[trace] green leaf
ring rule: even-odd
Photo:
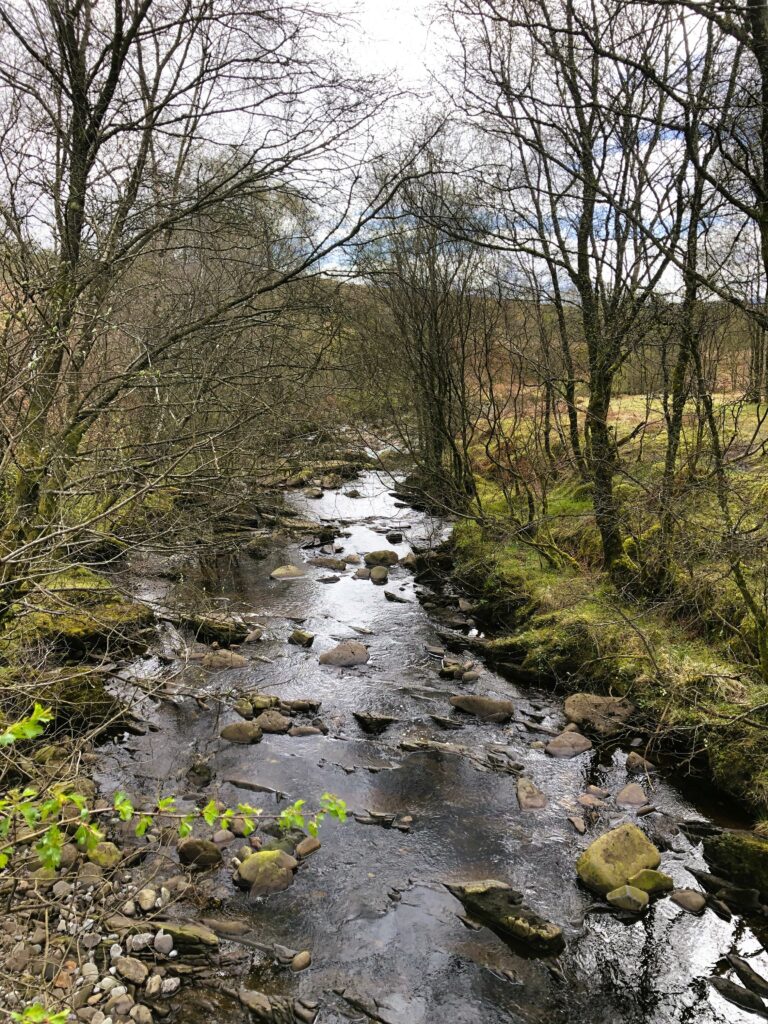
[[[61,849],[64,843],[64,837],[57,825],[52,825],[48,829],[40,841],[35,845],[35,849],[39,857],[43,867],[49,869],[54,869],[58,868],[61,862]]]
[[[126,794],[119,790],[115,795],[113,805],[119,816],[121,821],[130,821],[134,814],[134,806]]]
[[[148,815],[142,815],[137,824],[135,830],[135,835],[138,837],[143,837],[153,822],[153,818]]]
[[[207,825],[211,827],[213,826],[219,814],[219,810],[215,801],[211,800],[202,810],[202,816]]]

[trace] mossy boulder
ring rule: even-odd
[[[768,841],[748,831],[728,830],[713,836],[706,836],[703,841],[705,856],[714,871],[749,887],[758,889],[762,893],[768,895]]]
[[[604,895],[621,887],[639,872],[645,869],[656,869],[660,862],[660,852],[636,825],[626,824],[609,831],[591,843],[577,860],[577,872],[580,879],[587,887],[600,894]]]
[[[400,559],[396,551],[388,549],[383,549],[367,553],[364,557],[365,564],[369,567],[390,567],[396,565]]]
[[[660,871],[651,869],[643,869],[628,879],[628,884],[637,889],[641,890],[649,895],[655,895],[664,892],[672,891],[674,887],[673,879],[668,875]]]
[[[256,897],[266,895],[284,890],[292,884],[294,871],[297,866],[297,861],[283,850],[261,850],[250,855],[238,867],[234,876],[235,884],[242,888],[248,888],[251,896]]]
[[[87,857],[90,862],[105,870],[111,869],[117,866],[122,858],[122,854],[118,847],[112,842],[105,841],[99,843],[92,849],[88,851]]]
[[[565,945],[561,928],[541,917],[522,903],[522,895],[503,882],[491,879],[460,885],[450,884],[446,887],[464,906],[470,916],[488,927],[507,942],[534,955],[552,955],[561,952]]]
[[[193,630],[197,639],[206,643],[216,643],[227,645],[244,641],[251,628],[248,624],[238,618],[214,613],[200,613],[182,617],[182,624]]]
[[[632,885],[625,884],[610,892],[606,896],[606,900],[612,905],[620,909],[626,910],[635,913],[640,913],[648,906],[649,900],[647,892]]]

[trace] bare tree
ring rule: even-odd
[[[356,194],[360,168],[374,155],[368,133],[370,118],[388,100],[385,88],[341,75],[322,36],[333,25],[311,8],[283,2],[266,7],[243,0],[118,0],[107,7],[92,0],[28,0],[0,6],[0,257],[2,261],[2,365],[0,579],[6,608],[35,558],[44,562],[53,547],[83,523],[67,527],[59,513],[60,498],[77,475],[80,456],[117,425],[116,412],[142,408],[137,396],[163,407],[166,384],[183,385],[179,370],[191,352],[203,355],[210,373],[238,340],[276,330],[296,300],[286,289],[315,269],[371,217],[392,192],[387,180],[366,205]],[[147,492],[155,470],[168,472],[169,462],[145,460],[146,474],[119,501]],[[232,214],[251,213],[250,231],[236,236]],[[205,423],[198,416],[195,430],[222,437],[223,423]],[[178,444],[173,459],[184,460],[183,445]]]

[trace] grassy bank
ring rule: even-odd
[[[476,599],[479,619],[491,634],[490,653],[512,676],[575,690],[626,695],[638,706],[652,739],[650,747],[675,752],[683,761],[704,769],[723,792],[733,795],[760,817],[768,817],[768,688],[734,645],[732,631],[718,629],[720,611],[732,598],[726,586],[714,587],[709,597],[710,617],[685,614],[692,601],[705,607],[710,581],[717,578],[716,566],[685,578],[674,598],[653,601],[610,581],[597,565],[599,548],[588,487],[571,480],[559,484],[549,496],[547,526],[532,539],[510,529],[506,507],[490,481],[480,483],[484,521],[463,520],[455,527],[455,572],[462,587]],[[631,539],[627,545],[629,566],[637,565]]]

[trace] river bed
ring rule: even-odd
[[[139,708],[152,730],[102,747],[99,782],[107,793],[119,787],[144,798],[174,792],[192,799],[259,802],[270,813],[286,804],[268,792],[256,794],[235,784],[244,779],[312,805],[325,790],[344,798],[353,813],[384,812],[413,818],[409,832],[370,824],[326,822],[321,831],[322,848],[302,865],[291,888],[256,902],[234,889],[226,866],[208,881],[206,891],[221,913],[246,923],[258,943],[312,951],[312,966],[298,975],[257,953],[245,976],[255,990],[319,1001],[318,1024],[378,1019],[386,1024],[512,1024],[518,1022],[609,1024],[737,1024],[758,1019],[723,999],[705,979],[724,970],[724,955],[735,951],[766,975],[768,961],[760,941],[740,917],[725,921],[710,910],[695,918],[667,899],[656,900],[644,917],[630,922],[595,908],[597,899],[578,884],[574,866],[580,851],[601,832],[636,816],[610,802],[583,837],[567,821],[589,784],[617,793],[629,780],[624,765],[630,746],[556,761],[531,743],[545,741],[565,724],[561,698],[543,689],[520,688],[479,663],[480,679],[468,685],[441,678],[427,647],[441,644],[439,626],[419,599],[429,595],[406,568],[395,566],[385,588],[354,577],[355,566],[343,574],[308,565],[305,577],[283,583],[269,579],[272,568],[287,563],[301,564],[318,553],[286,540],[262,560],[228,557],[208,566],[204,575],[165,587],[145,581],[139,596],[178,602],[198,599],[202,581],[217,607],[266,626],[265,639],[248,646],[249,666],[209,674],[174,657],[170,665],[151,654],[130,666],[130,673],[167,678],[167,699],[140,698]],[[353,484],[361,498],[327,490],[318,501],[295,495],[301,514],[340,524],[345,555],[392,547],[401,555],[445,533],[445,525],[396,502],[386,480],[368,472]],[[488,930],[462,922],[463,909],[444,883],[497,878],[524,892],[526,904],[564,929],[567,949],[556,959],[526,959]],[[256,688],[284,699],[318,699],[329,735],[266,735],[257,746],[239,746],[219,739],[221,727],[237,720],[232,698]],[[652,800],[659,812],[644,819],[641,825],[663,850],[661,867],[682,887],[699,888],[685,865],[707,868],[699,849],[679,830],[678,822],[707,819],[703,808],[669,781],[654,774]],[[447,700],[458,691],[514,700],[515,720],[507,725],[482,723],[452,711]],[[174,1019],[239,1024],[248,1013],[234,1002],[211,1003],[212,995],[190,996],[189,986]],[[363,641],[371,650],[368,664],[346,670],[318,664],[318,654],[345,638]],[[547,808],[526,812],[518,806],[515,775],[492,767],[516,761],[548,798]],[[397,719],[381,736],[366,735],[352,713],[368,712]],[[418,738],[453,744],[465,751],[404,751],[400,744]],[[297,623],[317,636],[310,650],[287,644],[287,637]],[[207,786],[190,783],[190,767],[203,759],[212,770]],[[461,729],[445,731],[430,716],[457,718]],[[178,633],[164,635],[165,654],[178,654]],[[383,533],[402,530],[404,542],[390,545]],[[385,589],[403,601],[388,601]]]

